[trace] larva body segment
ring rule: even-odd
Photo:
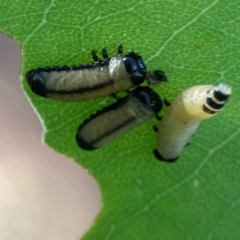
[[[157,148],[154,152],[155,156],[160,160],[168,162],[173,162],[177,160],[184,147],[188,144],[190,140],[192,135],[196,130],[202,120],[209,118],[216,115],[217,113],[224,105],[231,93],[231,87],[224,83],[220,83],[217,87],[210,85],[201,85],[192,87],[184,91],[178,95],[165,114],[159,124],[158,131],[158,135]]]
[[[147,68],[141,56],[133,52],[130,52],[125,55],[122,55],[122,48],[121,44],[118,48],[118,54],[112,58],[108,58],[108,55],[106,49],[102,50],[104,60],[99,60],[95,51],[92,51],[92,57],[95,62],[84,65],[68,67],[68,66],[48,68],[50,67],[34,69],[28,72],[27,75],[28,84],[33,92],[40,96],[56,100],[65,101],[79,101],[91,99],[110,95],[110,94],[128,90],[144,82],[147,77],[151,78],[151,82],[156,81],[166,81],[166,76],[161,70],[159,75],[155,73],[160,71],[158,70],[153,73],[155,74],[147,73]]]
[[[130,92],[126,97],[118,99],[117,102],[105,108],[93,115],[88,119],[84,121],[82,125],[81,124],[79,128],[76,135],[76,139],[79,146],[80,147],[86,150],[92,150],[96,149],[118,137],[134,127],[143,123],[151,118],[155,115],[161,110],[162,106],[162,102],[158,94],[148,87],[138,87]]]

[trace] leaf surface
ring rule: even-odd
[[[240,233],[239,223],[240,219],[240,155],[239,151],[240,133],[240,121],[239,100],[240,96],[239,77],[240,1],[215,0],[193,1],[188,0],[176,1],[144,0],[140,1],[132,0],[120,2],[116,0],[106,1],[101,0],[77,1],[51,0],[30,1],[0,0],[0,30],[11,36],[22,46],[23,62],[21,77],[23,86],[44,123],[46,143],[54,149],[70,157],[87,169],[99,183],[102,193],[103,207],[95,223],[82,239],[87,240],[103,239],[108,240],[157,240],[161,239],[166,240],[234,240],[239,239]],[[114,55],[119,43],[123,43],[126,52],[132,49],[140,53],[147,63],[149,69],[162,69],[168,74],[169,83],[153,87],[162,97],[172,101],[181,90],[194,85],[203,84],[215,84],[221,81],[229,83],[233,89],[233,93],[225,108],[217,116],[203,122],[193,138],[190,146],[184,150],[179,161],[174,164],[167,164],[157,161],[151,153],[156,144],[156,136],[151,127],[157,122],[153,119],[129,132],[96,151],[85,152],[78,148],[75,142],[75,134],[79,124],[91,114],[114,101],[110,97],[75,103],[64,103],[41,98],[32,93],[26,83],[25,74],[30,69],[42,66],[69,65],[92,62],[90,52],[93,48],[99,51],[104,47],[108,49],[110,57]]]

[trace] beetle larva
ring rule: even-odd
[[[133,90],[126,96],[117,100],[115,103],[108,106],[99,111],[95,114],[90,116],[90,118],[84,121],[80,126],[77,132],[76,137],[77,142],[80,147],[86,150],[93,150],[98,148],[114,139],[123,134],[132,128],[143,123],[159,113],[162,108],[162,101],[158,94],[148,87],[143,87],[139,86]]]
[[[173,162],[177,160],[184,147],[188,144],[190,140],[192,135],[196,130],[202,120],[209,118],[216,115],[220,109],[222,109],[231,93],[231,87],[224,83],[220,83],[218,86],[204,85],[195,86],[187,89],[180,94],[178,96],[171,105],[167,111],[164,115],[161,122],[159,123],[158,132],[158,136],[157,149],[154,150],[154,153],[157,159],[168,162]]]
[[[149,84],[167,80],[165,73],[160,70],[155,71],[152,73],[147,72],[147,68],[142,58],[139,54],[132,52],[127,53],[124,57],[123,53],[123,49],[122,45],[118,45],[118,54],[110,59],[105,48],[102,50],[103,60],[99,60],[95,50],[92,51],[92,55],[94,62],[78,66],[49,67],[34,69],[28,72],[26,76],[29,85],[34,93],[40,96],[56,100],[67,101],[78,101],[96,98],[110,95],[119,92],[128,90],[143,83],[145,79],[149,78]]]

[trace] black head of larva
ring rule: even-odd
[[[128,73],[132,82],[136,85],[143,83],[146,78],[147,70],[147,68],[141,56],[136,53],[132,52],[128,53],[127,53],[123,59],[127,73]]]
[[[231,93],[231,88],[228,84],[224,83],[219,83],[217,87],[214,92],[214,97],[219,101],[224,101],[226,102],[229,97]]]
[[[31,88],[32,91],[38,95],[45,97],[46,97],[47,91],[46,86],[46,82],[44,77],[42,77],[41,72],[42,71],[36,70],[30,70],[27,74],[26,76],[28,84]]]
[[[154,113],[159,113],[162,108],[163,104],[161,99],[157,93],[150,88],[146,86],[147,87],[143,87],[139,86],[133,92],[134,95],[145,105],[146,105],[151,108]]]

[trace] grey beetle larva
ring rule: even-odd
[[[220,83],[218,86],[204,85],[195,86],[187,89],[180,94],[178,96],[171,105],[167,111],[164,115],[161,122],[159,123],[158,132],[158,138],[157,147],[154,151],[155,156],[160,160],[168,162],[173,162],[177,160],[184,147],[188,144],[192,135],[196,130],[202,120],[209,118],[216,115],[220,109],[224,107],[224,105],[231,93],[231,87],[224,83]]]
[[[26,76],[29,85],[34,93],[41,96],[52,99],[64,101],[78,101],[96,98],[105,96],[119,92],[128,90],[138,85],[143,83],[145,79],[149,79],[149,84],[154,84],[157,82],[167,80],[164,72],[157,70],[152,73],[148,72],[145,64],[141,56],[136,53],[132,52],[127,53],[124,57],[123,53],[123,49],[122,45],[118,45],[118,54],[110,59],[105,48],[102,50],[103,60],[99,60],[95,51],[92,51],[92,55],[94,62],[78,66],[49,67],[34,69],[29,71]]]
[[[148,120],[158,113],[162,108],[162,102],[158,94],[148,87],[143,87],[139,86],[133,90],[126,96],[118,99],[115,103],[108,106],[99,111],[95,114],[90,116],[90,118],[84,121],[82,125],[79,126],[76,136],[76,139],[79,146],[80,147],[86,150],[93,150],[98,148],[112,140],[136,126],[139,125]]]

